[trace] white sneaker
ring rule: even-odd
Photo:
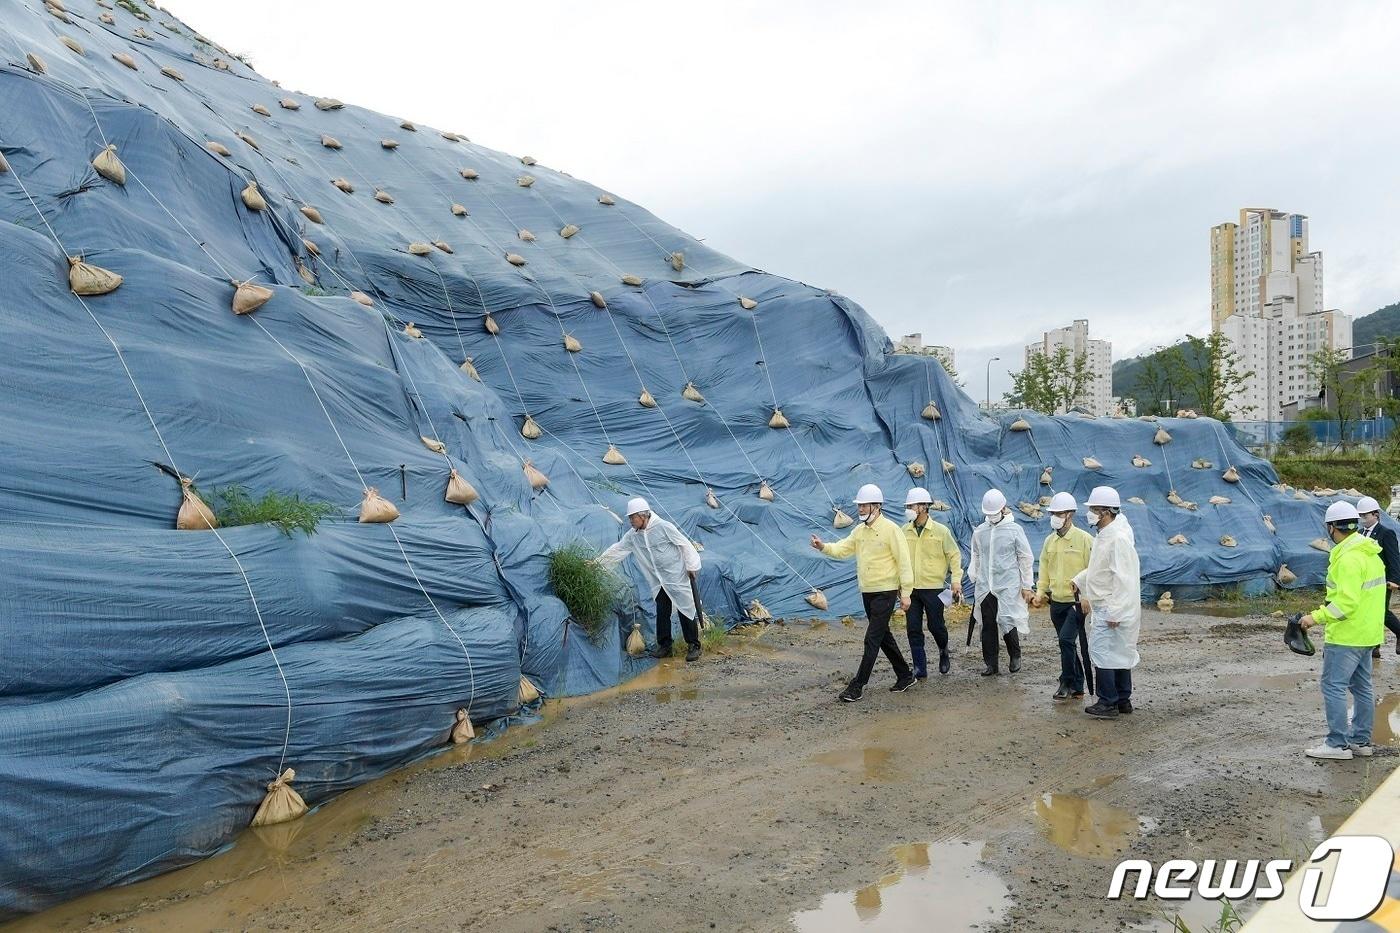
[[[1373,756],[1374,752],[1373,746],[1369,744],[1363,745],[1350,744],[1348,747],[1354,756],[1359,757],[1369,757]]]
[[[1349,747],[1337,747],[1329,745],[1324,741],[1318,745],[1305,751],[1307,757],[1318,759],[1343,760],[1352,760],[1354,751]]]

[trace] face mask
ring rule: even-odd
[[[1063,528],[1065,524],[1065,520],[1063,516],[1055,515],[1050,516],[1050,524],[1053,529],[1058,531]]]
[[[907,521],[912,522],[916,520],[918,514],[916,510],[906,508],[904,514]]]
[[[1004,517],[1004,513],[997,513],[996,515],[988,516],[987,520],[991,525],[995,525],[1001,522]]]
[[[1097,526],[1100,520],[1100,514],[1097,510],[1089,509],[1086,514],[1090,525],[1093,526]]]
[[[880,510],[876,508],[870,511],[862,520],[868,525],[873,523],[880,516]]]

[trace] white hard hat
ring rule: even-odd
[[[1356,509],[1358,513],[1379,512],[1381,508],[1377,500],[1369,496],[1362,496],[1356,503]]]
[[[1091,492],[1085,504],[1091,507],[1121,508],[1121,502],[1119,494],[1116,489],[1108,486],[1097,486]]]
[[[1052,513],[1065,512],[1072,512],[1077,510],[1077,504],[1073,496],[1067,492],[1061,492],[1054,495],[1047,510]]]
[[[906,506],[918,504],[931,504],[932,500],[930,493],[925,489],[920,487],[916,487],[907,492],[905,503]]]
[[[981,508],[984,515],[989,516],[999,514],[1006,506],[1006,499],[1003,493],[997,489],[991,489],[983,496]]]
[[[1343,501],[1338,501],[1331,504],[1328,508],[1325,515],[1325,522],[1329,524],[1336,522],[1356,522],[1359,518],[1358,509],[1350,503]]]
[[[884,498],[882,491],[876,484],[864,484],[858,491],[854,500],[854,504],[883,504]]]
[[[645,498],[636,497],[629,500],[627,507],[627,515],[629,516],[643,512],[650,512],[651,508]]]

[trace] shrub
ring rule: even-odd
[[[582,628],[591,642],[599,643],[605,636],[612,608],[623,591],[624,583],[618,576],[595,562],[592,548],[583,543],[575,543],[551,552],[549,560],[549,583],[555,594],[565,605],[574,621]]]
[[[1291,454],[1301,454],[1306,452],[1314,446],[1316,436],[1313,429],[1309,424],[1302,422],[1295,422],[1285,429],[1280,439],[1279,447],[1281,452]]]
[[[221,525],[228,527],[258,524],[270,524],[289,537],[297,530],[309,536],[314,534],[320,521],[337,511],[330,503],[303,499],[299,495],[270,491],[255,500],[244,486],[233,485],[215,490],[212,496],[214,509]]]

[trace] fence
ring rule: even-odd
[[[1386,444],[1395,428],[1395,419],[1382,417],[1346,422],[1344,431],[1341,422],[1333,420],[1257,421],[1235,421],[1226,423],[1227,428],[1238,443],[1255,453],[1266,455],[1277,451],[1280,446],[1291,446],[1298,443],[1286,432],[1298,425],[1304,426],[1311,431],[1311,446],[1323,448],[1368,448],[1374,453]]]

